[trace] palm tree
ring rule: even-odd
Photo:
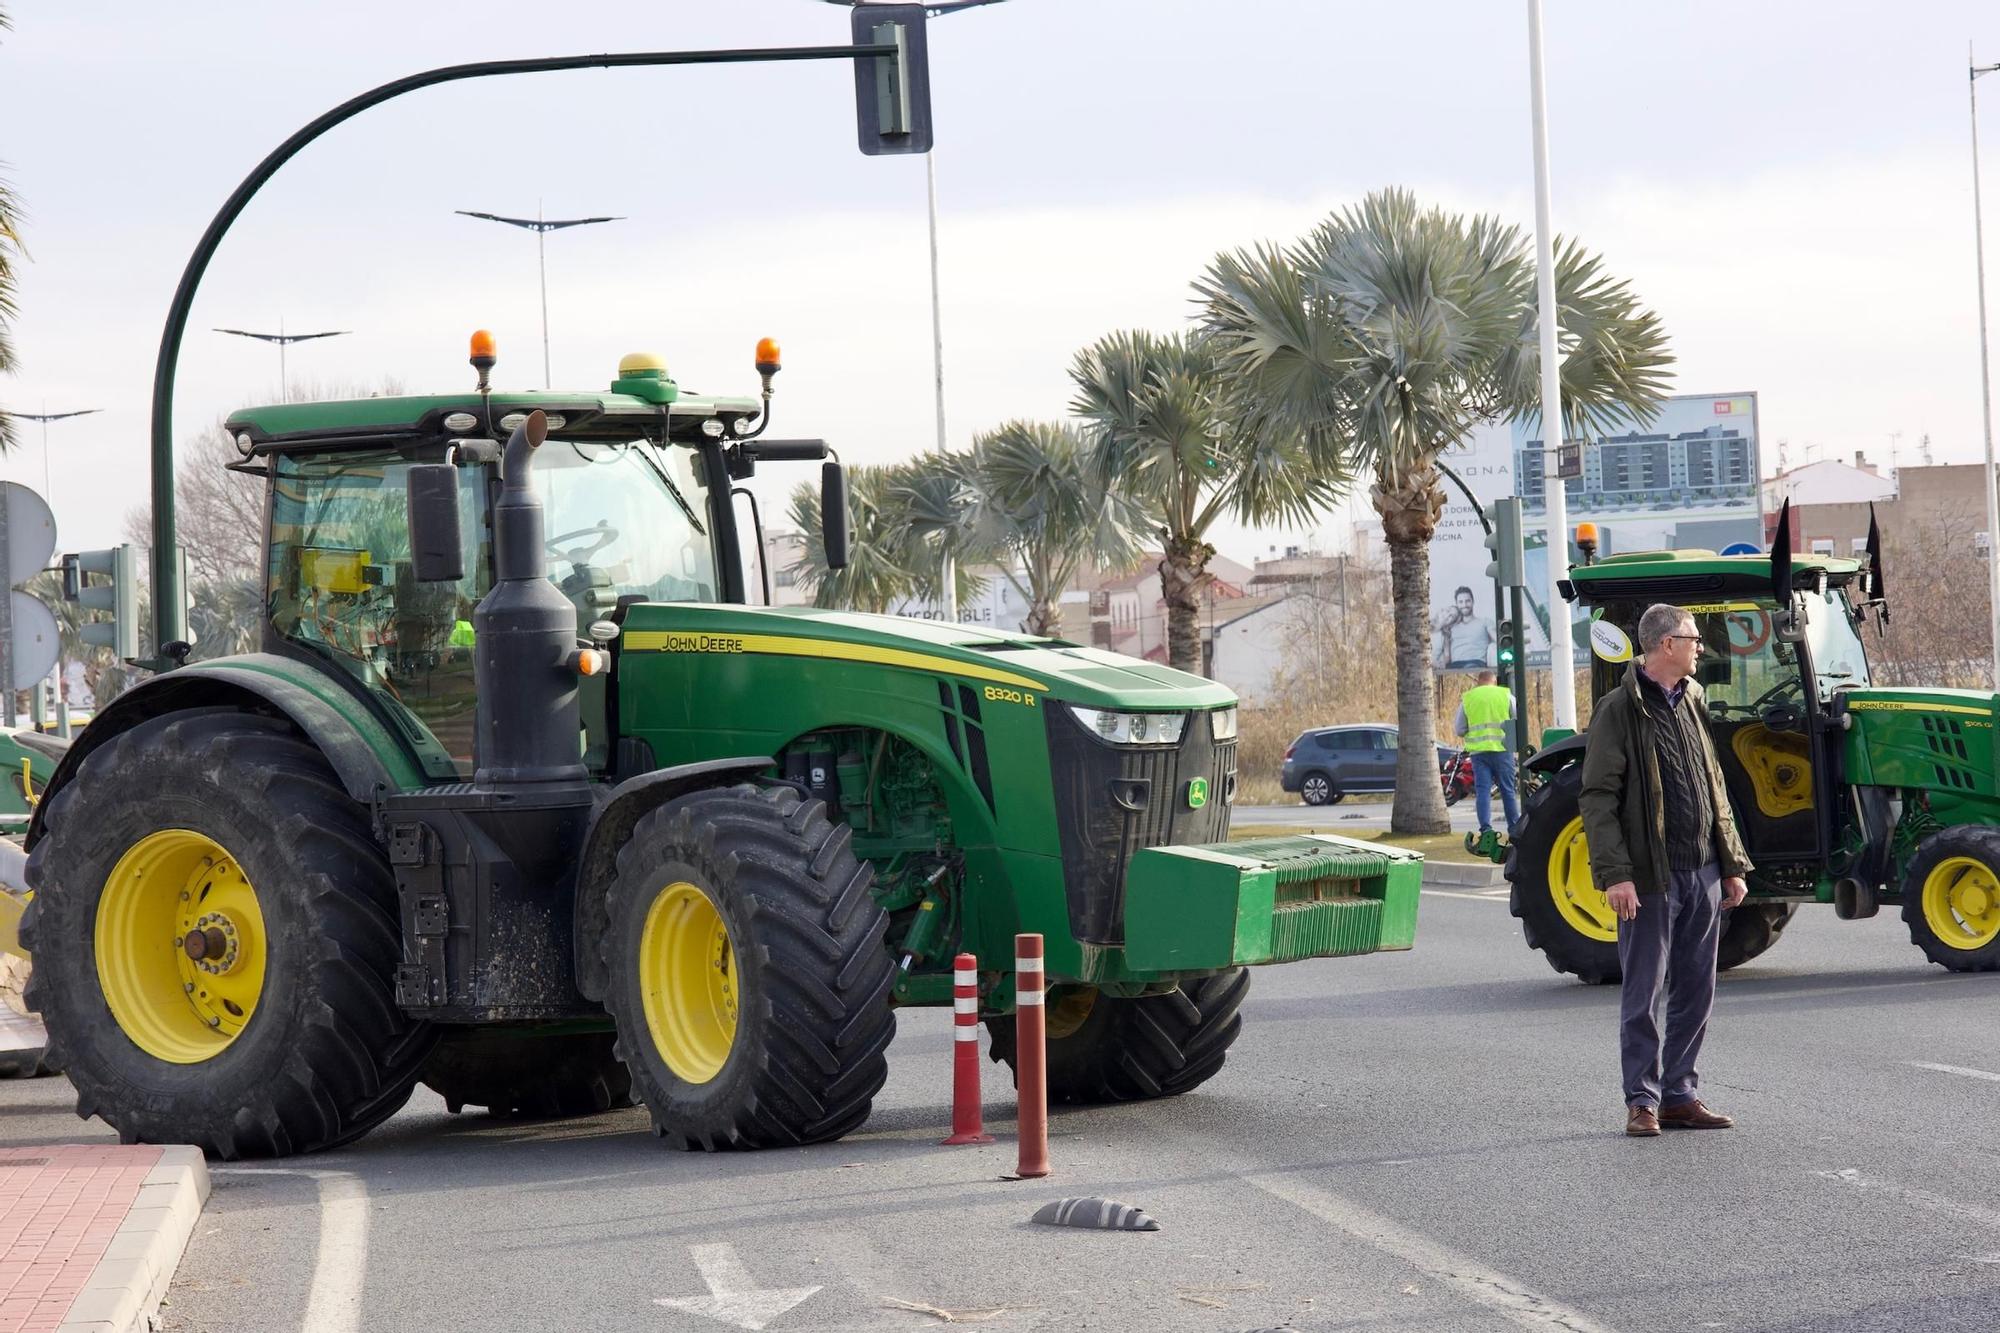
[[[798,573],[800,586],[813,595],[816,606],[883,613],[916,593],[917,580],[903,562],[908,540],[892,493],[899,479],[891,467],[857,466],[848,470],[849,552],[847,565],[839,571],[829,568],[822,538],[820,493],[809,484],[801,484],[792,494],[789,518],[804,537],[803,553],[793,568]]]
[[[956,605],[984,591],[987,581],[972,572],[972,565],[992,559],[996,552],[990,541],[982,542],[967,520],[978,500],[966,455],[932,452],[887,468],[885,501],[895,513],[885,516],[885,536],[895,539],[894,559],[911,575],[914,597],[943,605],[944,571],[951,570]]]
[[[1336,438],[1357,467],[1372,469],[1371,499],[1381,519],[1391,558],[1401,741],[1392,829],[1429,834],[1450,829],[1434,767],[1435,730],[1428,650],[1429,544],[1445,500],[1436,461],[1481,422],[1532,416],[1539,404],[1533,260],[1521,231],[1487,216],[1467,218],[1420,207],[1406,191],[1388,189],[1332,217],[1296,245],[1223,253],[1197,283],[1203,333],[1276,429],[1299,431],[1321,447]],[[1651,418],[1664,394],[1671,359],[1660,320],[1574,242],[1563,243],[1557,269],[1564,417],[1573,425]]]
[[[20,238],[20,203],[4,180],[0,178],[0,375],[13,374],[17,362],[8,328],[17,313],[15,265],[25,254]],[[14,419],[0,407],[0,455],[10,452],[17,442]],[[11,24],[5,9],[0,9],[0,32],[9,29]]]
[[[1219,349],[1203,339],[1136,331],[1113,334],[1077,354],[1070,372],[1078,392],[1070,407],[1090,428],[1096,474],[1107,490],[1112,480],[1140,509],[1162,543],[1161,586],[1168,616],[1168,658],[1172,667],[1201,671],[1202,655],[1198,634],[1200,590],[1208,580],[1206,565],[1216,552],[1205,536],[1225,514],[1252,525],[1302,526],[1343,494],[1349,476],[1324,430],[1300,430],[1267,414],[1263,399],[1244,392],[1247,382],[1226,372]]]
[[[971,454],[962,457],[975,501],[967,513],[968,547],[999,552],[1001,574],[1030,607],[1022,631],[1052,637],[1061,631],[1059,598],[1082,568],[1128,567],[1140,552],[1134,533],[1141,516],[1129,500],[1096,471],[1094,452],[1076,429],[1066,424],[1016,420],[976,438]]]

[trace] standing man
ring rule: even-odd
[[[1499,788],[1510,840],[1514,836],[1519,816],[1517,801],[1515,760],[1509,732],[1513,714],[1513,693],[1497,683],[1496,671],[1486,667],[1478,672],[1478,684],[1463,696],[1456,717],[1456,729],[1473,766],[1475,807],[1482,840],[1491,832],[1491,787]]]
[[[1644,611],[1637,630],[1642,656],[1629,667],[1622,686],[1598,701],[1588,730],[1580,803],[1593,877],[1619,918],[1618,947],[1623,976],[1620,1040],[1628,1136],[1654,1136],[1665,1128],[1728,1129],[1734,1120],[1709,1110],[1699,1099],[1696,1063],[1712,1010],[1722,909],[1743,901],[1750,864],[1738,834],[1710,734],[1702,687],[1691,679],[1703,643],[1691,615],[1680,607],[1658,603]],[[1662,988],[1666,991],[1665,1043],[1656,1016]]]

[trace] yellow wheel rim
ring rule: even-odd
[[[125,851],[105,883],[96,914],[94,940],[99,984],[115,1022],[134,1044],[151,1056],[176,1064],[195,1064],[212,1058],[228,1047],[250,1023],[261,993],[268,955],[267,937],[256,891],[228,850],[203,833],[172,828],[149,835]]]
[[[1949,947],[1971,951],[1979,949],[2000,938],[2000,879],[1983,861],[1969,857],[1951,857],[1940,862],[1925,878],[1922,889],[1922,908],[1926,921],[1935,936]]]
[[[1617,920],[1603,893],[1596,887],[1590,871],[1583,821],[1580,815],[1571,820],[1558,835],[1550,852],[1547,877],[1551,896],[1559,913],[1568,925],[1586,938],[1615,944]]]
[[[721,1071],[732,1050],[738,1026],[738,969],[729,931],[712,899],[692,883],[676,882],[660,891],[648,911],[639,942],[644,1015],[654,1045],[676,1077],[690,1084],[707,1083]]]

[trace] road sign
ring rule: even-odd
[[[1759,548],[1753,543],[1740,541],[1726,545],[1720,553],[1725,556],[1756,555],[1761,553]]]
[[[7,545],[7,569],[15,582],[23,581],[45,568],[56,547],[57,536],[53,514],[43,497],[25,486],[11,482],[0,482],[0,503],[6,507],[4,526]]]
[[[15,690],[28,689],[44,679],[57,662],[60,650],[59,630],[55,615],[45,604],[31,594],[15,589],[9,591],[11,622],[12,671],[11,688]]]

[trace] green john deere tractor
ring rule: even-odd
[[[683,393],[655,359],[628,357],[608,392],[499,393],[486,386],[492,351],[475,340],[477,392],[245,409],[227,427],[268,496],[268,615],[261,652],[166,670],[99,713],[53,773],[29,833],[34,1002],[87,1115],[101,1115],[128,1140],[191,1141],[224,1158],[309,1151],[351,1141],[395,1112],[421,1079],[457,1106],[553,1116],[642,1100],[672,1145],[712,1149],[827,1141],[861,1125],[883,1080],[897,1006],[950,1004],[954,952],[975,953],[994,1058],[1012,1062],[1014,933],[1046,936],[1051,1094],[1060,1101],[1177,1095],[1213,1076],[1238,1034],[1249,966],[1411,946],[1420,859],[1327,837],[1226,843],[1236,780],[1234,696],[1208,680],[1070,643],[909,619],[767,606],[754,508],[738,485],[762,461],[827,459],[824,442],[763,440],[776,347],[760,348],[763,400]],[[844,558],[844,481],[825,461],[828,553]]]
[[[1990,692],[1872,687],[1864,641],[1867,622],[1887,618],[1877,539],[1865,560],[1789,554],[1786,515],[1772,556],[1719,556],[1710,551],[1635,552],[1572,568],[1563,595],[1592,609],[1593,697],[1619,687],[1633,649],[1639,617],[1654,602],[1676,603],[1690,612],[1706,644],[1696,676],[1706,692],[1712,733],[1740,832],[1756,868],[1744,903],[1726,915],[1718,965],[1731,969],[1772,948],[1800,905],[1831,902],[1843,920],[1873,916],[1884,902],[1899,906],[1912,939],[1932,961],[1956,972],[2000,969],[2000,697]],[[1544,747],[1528,764],[1536,785],[1506,861],[1512,908],[1527,941],[1557,970],[1593,983],[1619,980],[1615,917],[1591,876],[1578,800],[1584,737],[1576,734]]]

